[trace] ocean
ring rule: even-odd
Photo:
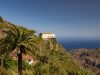
[[[100,40],[99,39],[87,38],[59,38],[58,41],[65,49],[69,51],[72,50],[79,48],[83,48],[90,49],[100,48]]]

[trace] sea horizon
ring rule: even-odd
[[[99,37],[95,38],[92,38],[88,37],[90,38],[82,37],[61,37],[56,40],[68,51],[73,50],[79,48],[91,49],[100,48],[100,38]]]

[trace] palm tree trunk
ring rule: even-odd
[[[1,67],[1,63],[2,63],[0,58],[0,65]]]
[[[0,61],[0,66],[4,67],[3,66],[3,58],[1,56]]]
[[[19,54],[18,52],[18,75],[22,75],[22,53],[21,49]]]

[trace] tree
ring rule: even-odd
[[[35,55],[35,50],[37,49],[36,38],[35,40],[36,36],[34,35],[35,31],[33,30],[29,30],[25,28],[17,26],[11,25],[8,31],[4,31],[2,32],[6,33],[6,37],[4,38],[4,42],[3,42],[5,46],[6,48],[7,46],[7,50],[5,54],[9,54],[14,51],[15,51],[15,49],[18,54],[18,75],[22,75],[22,54],[26,54],[27,53],[31,54],[34,53]]]
[[[3,22],[3,19],[0,15],[0,22]]]

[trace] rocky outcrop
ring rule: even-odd
[[[71,52],[71,54],[82,66],[86,69],[90,70],[96,75],[100,75],[100,48],[95,48],[97,49],[77,49]]]

